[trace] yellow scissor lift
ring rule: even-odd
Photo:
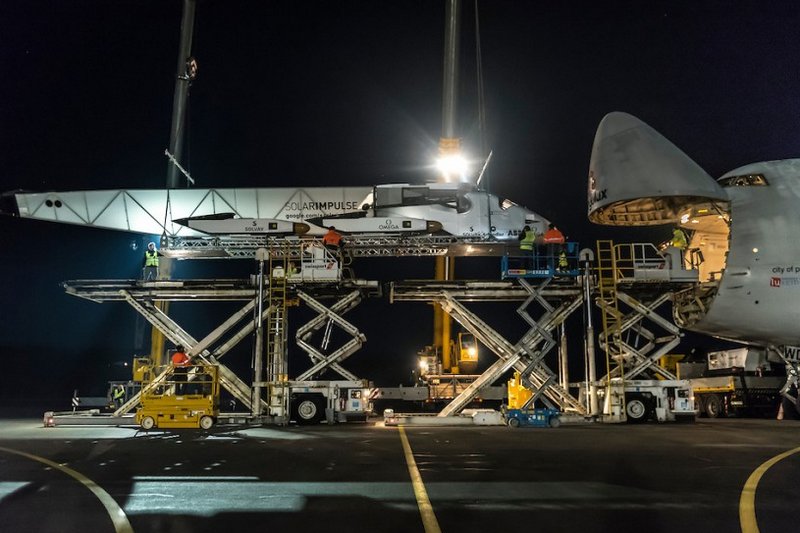
[[[211,429],[219,415],[219,382],[217,365],[200,364],[172,369],[154,382],[145,382],[142,387],[141,404],[136,413],[136,422],[144,429],[160,428],[169,429],[192,428]]]

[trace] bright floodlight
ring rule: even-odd
[[[437,169],[439,170],[446,181],[451,181],[455,178],[464,182],[466,175],[468,168],[467,160],[461,154],[453,154],[439,158],[436,163]]]

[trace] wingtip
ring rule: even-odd
[[[0,195],[0,215],[4,215],[8,216],[19,217],[20,215],[15,195],[15,192],[6,192],[1,194]]]

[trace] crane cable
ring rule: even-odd
[[[481,157],[486,159],[476,184],[480,188],[480,182],[486,177],[486,182],[483,188],[488,194],[489,190],[489,181],[486,171],[492,154],[488,149],[486,126],[486,117],[485,94],[483,78],[482,59],[478,0],[474,0],[475,16],[476,67],[477,88],[478,102],[478,116]],[[487,193],[487,232],[490,240],[494,238],[491,216],[491,198]]]
[[[478,0],[474,0],[475,14],[475,31],[476,53],[476,67],[478,106],[478,116],[481,157],[486,158],[489,152],[488,147],[486,127],[486,116],[485,95],[482,64],[482,54],[481,45]]]

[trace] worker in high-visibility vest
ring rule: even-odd
[[[565,238],[563,234],[555,225],[551,223],[548,227],[548,230],[545,232],[543,240],[545,244],[564,244]]]
[[[338,250],[341,246],[342,235],[335,230],[337,229],[333,226],[330,226],[327,233],[323,236],[322,240],[325,247],[331,249]]]
[[[564,271],[568,270],[568,261],[566,252],[563,247],[559,254],[558,261],[558,271]]]
[[[185,383],[188,377],[188,368],[191,364],[191,359],[185,352],[183,346],[178,345],[171,358],[173,369],[173,381],[176,383],[175,388],[176,388],[175,392],[177,395],[181,395],[185,393],[186,389]]]
[[[674,227],[672,238],[670,244],[676,248],[681,250],[685,250],[688,246],[688,240],[686,235],[684,231],[679,227]]]
[[[679,270],[685,268],[684,261],[685,263],[684,252],[688,247],[688,240],[686,234],[681,228],[676,226],[673,230],[672,236],[669,240],[662,244],[660,254],[665,260],[665,265],[668,270]]]
[[[143,278],[145,281],[158,279],[159,259],[159,253],[155,246],[155,242],[150,242],[144,254],[144,259]]]
[[[124,402],[125,394],[125,388],[119,384],[114,387],[113,392],[113,402],[117,408],[121,407]]]
[[[527,251],[532,251],[533,247],[536,237],[536,232],[529,227],[531,226],[525,225],[522,231],[519,236],[520,242],[520,250]]]

